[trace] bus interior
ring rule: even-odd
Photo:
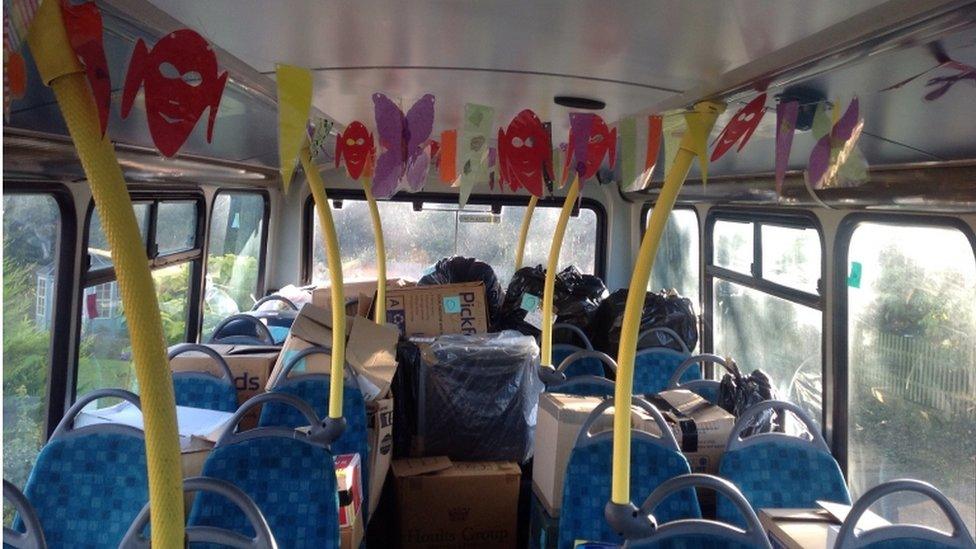
[[[576,547],[976,547],[976,3],[971,0],[536,0],[362,0],[4,0],[3,256],[3,421],[4,547],[519,547],[572,549]]]

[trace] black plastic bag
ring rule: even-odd
[[[397,346],[397,353],[396,357],[398,366],[391,384],[391,388],[394,404],[393,413],[394,417],[393,440],[393,459],[399,459],[413,456],[414,441],[418,431],[419,397],[421,362],[420,350],[417,345],[409,341],[401,341]]]
[[[490,265],[477,259],[460,256],[454,256],[441,259],[434,266],[433,271],[420,278],[417,285],[433,285],[469,282],[484,282],[489,319],[489,326],[494,327],[498,319],[504,297],[501,286],[494,271]]]
[[[605,285],[598,276],[581,274],[573,265],[556,274],[553,299],[553,309],[556,316],[556,322],[571,324],[586,330],[602,301],[608,293]],[[502,307],[497,328],[517,330],[526,335],[539,336],[540,330],[524,320],[528,312],[522,306],[522,301],[525,294],[531,294],[541,299],[544,290],[545,270],[540,264],[534,267],[523,267],[514,274],[509,284]],[[572,337],[569,333],[558,332],[554,335],[560,343],[559,337]]]
[[[697,317],[691,300],[671,291],[658,293],[648,292],[645,297],[640,324],[640,334],[652,328],[660,327],[672,329],[681,339],[688,350],[694,349],[698,341]],[[592,320],[587,331],[595,348],[615,357],[619,345],[620,333],[628,293],[628,289],[620,289],[615,291],[602,301]],[[667,347],[684,352],[682,345],[664,333],[655,333],[639,341],[638,348],[657,347]]]
[[[759,402],[776,398],[770,378],[760,370],[755,370],[748,376],[743,375],[734,361],[729,361],[729,367],[730,373],[726,373],[722,378],[718,395],[718,405],[737,418],[748,409]],[[776,415],[773,410],[765,410],[752,421],[751,425],[742,431],[743,438],[753,434],[773,431],[776,427]]]

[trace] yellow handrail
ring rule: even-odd
[[[633,390],[633,373],[640,319],[649,278],[660,240],[670,213],[698,150],[693,131],[685,131],[671,169],[666,175],[663,187],[655,204],[642,241],[631,279],[621,328],[615,388],[615,399],[617,409],[629,409]],[[619,504],[627,504],[631,502],[629,490],[630,482],[630,453],[631,431],[629,414],[614,414],[612,502]],[[695,105],[696,116],[701,116],[706,136],[725,107],[723,103],[703,102]]]
[[[330,280],[332,311],[332,342],[329,417],[333,419],[342,418],[345,351],[346,320],[341,259],[339,246],[331,210],[322,177],[312,160],[307,141],[300,152],[300,158],[314,200],[315,208],[324,236]]]
[[[387,275],[386,270],[386,259],[384,238],[381,220],[376,201],[371,189],[371,182],[369,177],[363,177],[362,183],[371,216],[376,251],[377,269],[377,282],[376,299],[374,303],[374,321],[378,324],[385,324],[385,295]]]
[[[580,186],[579,176],[576,175],[566,195],[558,220],[548,258],[545,280],[542,307],[541,365],[552,366],[552,340],[553,314],[553,305],[555,278],[562,244],[569,219],[579,194]]]
[[[538,196],[532,195],[528,203],[522,222],[520,230],[519,240],[517,245],[515,263],[515,270],[517,271],[522,268],[525,245],[531,222],[534,211],[538,201]]]
[[[41,3],[28,35],[28,42],[42,80],[52,88],[88,180],[105,235],[110,246],[131,344],[133,361],[139,386],[144,426],[151,521],[151,542],[154,547],[182,547],[184,542],[184,518],[181,463],[173,384],[165,347],[160,312],[145,250],[123,175],[110,140],[102,135],[97,109],[83,69],[69,43],[62,19],[60,2],[49,0]]]

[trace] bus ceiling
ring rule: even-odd
[[[782,199],[772,190],[776,112],[767,112],[747,148],[711,163],[709,186],[701,188],[697,166],[693,168],[682,200],[773,202],[841,207],[877,206],[914,209],[972,209],[974,202],[973,81],[964,79],[933,98],[932,69],[940,64],[939,51],[962,64],[976,67],[976,2],[956,0],[865,0],[798,4],[706,2],[692,3],[586,2],[567,9],[560,1],[463,4],[380,2],[357,3],[249,3],[245,9],[232,0],[107,0],[100,2],[105,22],[105,48],[113,82],[122,82],[134,42],[140,37],[150,42],[185,25],[201,33],[215,47],[220,68],[231,75],[220,104],[212,143],[207,143],[206,124],[198,124],[177,157],[165,160],[155,153],[141,100],[125,120],[114,107],[108,125],[127,176],[134,181],[199,181],[261,185],[277,184],[277,107],[273,75],[277,60],[311,68],[316,79],[312,114],[335,119],[337,131],[354,120],[373,120],[371,93],[381,91],[408,104],[428,91],[438,98],[434,133],[458,127],[465,102],[493,105],[498,121],[508,120],[525,107],[553,122],[553,136],[568,133],[567,109],[552,102],[559,94],[605,101],[601,114],[609,123],[628,116],[685,108],[704,97],[729,101],[729,108],[718,122],[711,138],[760,90],[768,91],[767,111],[775,111],[774,96],[800,88],[843,106],[857,96],[865,126],[859,144],[870,171],[870,180],[861,187],[812,193],[797,172],[787,178]],[[45,174],[68,180],[81,177],[51,91],[40,84],[29,58],[27,96],[14,103],[5,132],[5,171],[21,176]],[[796,134],[788,165],[794,169],[805,166],[815,138],[802,130]],[[656,182],[643,192],[625,194],[626,198],[654,197]]]

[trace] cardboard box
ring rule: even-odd
[[[340,549],[358,549],[362,543],[364,535],[364,525],[362,517],[362,511],[361,508],[352,524],[348,526],[340,527]]]
[[[368,517],[373,517],[380,500],[381,493],[390,467],[393,443],[392,435],[393,421],[393,398],[387,398],[367,403],[367,434],[370,451],[369,456],[369,508]]]
[[[510,462],[453,462],[445,457],[395,460],[392,465],[396,488],[401,544],[404,549],[417,548],[465,547],[474,548],[514,548],[517,543],[517,514],[520,470],[517,464]]]
[[[361,317],[347,317],[346,328],[346,359],[356,370],[359,375],[360,387],[367,401],[383,398],[387,394],[396,369],[396,347],[399,336],[397,329],[389,325],[379,325],[372,321]],[[314,346],[332,347],[332,312],[307,303],[296,318],[273,369],[269,381],[276,377],[290,357],[304,349]],[[331,357],[327,355],[312,355],[305,360],[304,372],[331,372]]]
[[[361,463],[359,453],[336,455],[334,459],[339,499],[339,520],[340,528],[352,526],[357,516],[361,516],[362,498],[362,488]]]
[[[388,323],[396,325],[405,337],[432,337],[444,334],[460,333],[468,335],[488,332],[488,319],[484,285],[482,282],[443,285],[419,286],[403,288],[387,288],[386,301],[386,319]]]
[[[369,280],[344,281],[343,288],[347,315],[368,318],[372,318],[373,304],[376,297],[377,282],[374,278]],[[331,285],[326,285],[314,288],[311,293],[311,301],[313,305],[326,309],[331,309]],[[388,288],[399,288],[415,285],[415,282],[403,279],[387,279]]]
[[[231,370],[237,390],[238,406],[250,398],[264,392],[270,374],[279,354],[278,347],[216,344],[207,345],[214,349],[224,358]],[[189,352],[178,356],[170,361],[170,366],[173,371],[193,371],[208,372],[218,377],[223,375],[219,368],[209,356],[199,352]],[[257,426],[260,408],[253,408],[240,423],[243,431]]]
[[[808,509],[780,509],[770,508],[757,510],[760,522],[767,533],[774,549],[829,549],[834,547],[840,527],[851,507],[845,504],[818,502],[822,508]],[[890,524],[889,522],[870,511],[866,511],[859,522],[857,530],[869,529]]]
[[[669,424],[681,448],[682,452],[688,459],[692,472],[699,473],[717,474],[720,460],[735,422],[735,417],[722,408],[711,403],[693,392],[682,389],[674,389],[645,397],[657,407]],[[643,429],[653,434],[659,434],[659,430],[652,420]]]

